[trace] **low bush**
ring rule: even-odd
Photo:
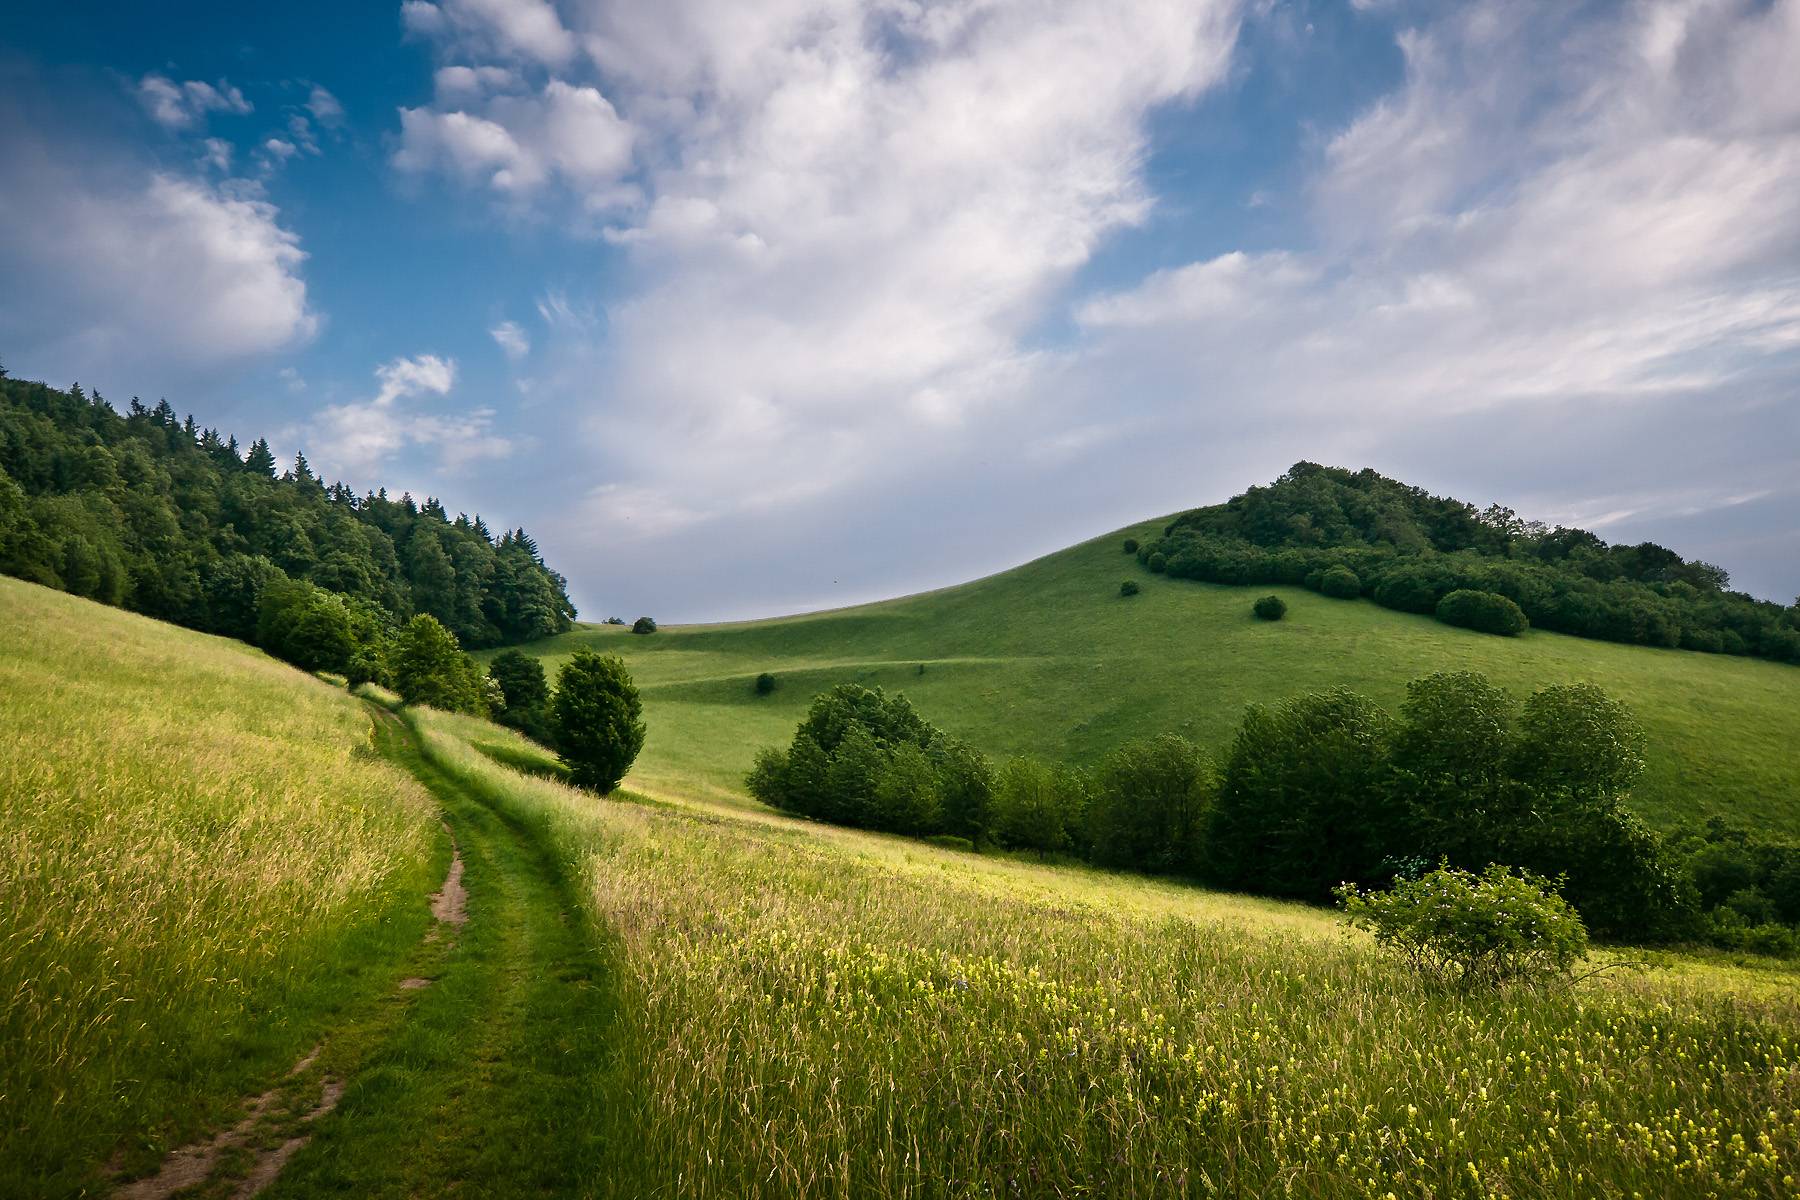
[[[1276,621],[1282,619],[1287,613],[1287,604],[1278,596],[1271,594],[1258,599],[1253,606],[1253,613],[1259,619],[1269,621]]]
[[[1389,891],[1364,892],[1348,884],[1337,891],[1350,924],[1370,931],[1379,945],[1401,956],[1416,972],[1437,983],[1466,990],[1514,983],[1546,983],[1565,976],[1587,955],[1588,934],[1576,910],[1543,878],[1494,863],[1478,874],[1445,866],[1415,879],[1398,879]]]
[[[1168,557],[1160,551],[1150,554],[1146,566],[1154,573],[1163,573],[1168,567]]]
[[[754,683],[754,690],[757,695],[768,695],[774,691],[777,683],[776,678],[772,673],[765,672],[758,675]]]
[[[631,629],[631,633],[644,635],[656,633],[658,627],[656,621],[648,616],[644,616],[637,619],[633,624]]]
[[[1139,549],[1140,544],[1136,538],[1125,538],[1123,544],[1123,553],[1130,555],[1135,555]]]
[[[1438,620],[1450,625],[1503,636],[1516,636],[1529,629],[1529,622],[1524,612],[1510,598],[1494,593],[1462,588],[1445,595],[1435,608]]]
[[[927,843],[941,848],[968,853],[972,853],[976,850],[974,842],[966,838],[948,834],[937,834],[926,838]]]
[[[1127,580],[1123,582],[1120,587],[1119,593],[1121,597],[1130,597],[1138,595],[1140,591],[1139,585],[1134,581]]]
[[[1337,565],[1324,570],[1319,579],[1319,591],[1326,596],[1339,599],[1353,599],[1359,597],[1362,589],[1361,580],[1355,572],[1343,565]]]

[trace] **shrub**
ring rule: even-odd
[[[1281,619],[1286,615],[1287,605],[1281,597],[1271,594],[1258,599],[1253,606],[1253,613],[1259,619],[1269,621],[1276,621]]]
[[[1387,892],[1363,892],[1348,884],[1337,891],[1351,925],[1372,931],[1377,944],[1401,956],[1414,970],[1435,983],[1466,989],[1497,986],[1511,982],[1542,983],[1567,975],[1575,964],[1586,957],[1589,937],[1577,911],[1544,879],[1494,863],[1478,874],[1445,866],[1414,880],[1399,880]]]
[[[456,636],[435,618],[427,614],[418,614],[404,627],[396,641],[392,659],[392,671],[396,688],[406,703],[423,705],[449,711],[486,715],[487,710],[481,670],[462,652]]]
[[[610,616],[605,619],[604,624],[611,626],[622,626],[627,623],[621,618],[616,616]]]
[[[1320,576],[1319,589],[1326,596],[1339,599],[1353,599],[1361,596],[1361,582],[1356,573],[1346,566],[1339,564],[1326,569]]]
[[[1438,603],[1435,611],[1438,620],[1450,625],[1503,636],[1516,636],[1529,629],[1529,622],[1523,610],[1509,598],[1495,593],[1460,588],[1447,594]]]
[[[617,787],[641,749],[645,734],[640,696],[621,658],[580,650],[560,669],[551,707],[551,725],[558,750],[576,785],[608,794]]]
[[[946,849],[968,853],[973,853],[976,845],[969,839],[949,834],[937,834],[925,839],[929,844]]]
[[[1150,554],[1147,563],[1148,569],[1154,573],[1162,573],[1167,569],[1168,563],[1167,555],[1159,551]]]
[[[771,673],[765,672],[758,675],[754,684],[754,690],[756,695],[768,695],[775,690],[777,682],[776,677]]]
[[[1133,555],[1137,553],[1140,545],[1137,539],[1133,538],[1125,538],[1123,544],[1123,552],[1128,555]]]
[[[1121,597],[1130,597],[1138,595],[1140,591],[1139,585],[1135,581],[1127,580],[1121,584],[1119,593]]]
[[[632,633],[645,635],[657,632],[657,621],[647,616],[636,619],[631,628]]]

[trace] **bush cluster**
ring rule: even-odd
[[[1429,615],[1453,592],[1464,590],[1498,595],[1516,605],[1531,627],[1609,641],[1744,655],[1800,664],[1800,602],[1786,607],[1730,590],[1726,572],[1651,543],[1612,546],[1586,530],[1543,527],[1496,506],[1483,511],[1456,500],[1432,497],[1370,471],[1350,472],[1302,462],[1271,486],[1252,489],[1222,505],[1190,511],[1171,522],[1162,537],[1142,543],[1136,557],[1147,567],[1180,578],[1239,585],[1286,584],[1319,590],[1348,597],[1348,580],[1336,567],[1357,578],[1359,592],[1388,608]]]
[[[1800,915],[1800,851],[1763,847],[1719,829],[1671,841],[1648,829],[1625,805],[1642,767],[1643,734],[1624,705],[1590,684],[1543,688],[1520,703],[1477,673],[1455,671],[1414,680],[1398,716],[1344,688],[1249,708],[1223,760],[1172,734],[1122,745],[1092,771],[1019,759],[992,766],[980,754],[925,722],[903,698],[846,684],[817,698],[788,749],[764,749],[747,781],[753,795],[775,807],[823,820],[906,833],[944,834],[1045,855],[1067,854],[1105,866],[1188,877],[1235,890],[1324,902],[1340,887],[1382,888],[1432,862],[1477,873],[1496,863],[1562,882],[1562,894],[1598,936],[1642,942],[1693,939],[1780,952]]]
[[[1516,603],[1501,594],[1460,588],[1444,596],[1436,605],[1435,616],[1445,624],[1503,636],[1517,636],[1529,629],[1529,620]]]

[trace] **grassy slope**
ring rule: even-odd
[[[406,774],[370,756],[367,712],[347,694],[247,648],[6,578],[0,580],[0,939],[0,1195],[57,1195],[80,1186],[84,1174],[119,1147],[130,1170],[154,1164],[161,1148],[216,1126],[240,1097],[286,1071],[345,1006],[386,985],[398,958],[419,939],[429,919],[425,901],[449,855],[427,796]]]
[[[1618,645],[1539,632],[1511,641],[1449,628],[1430,619],[1284,588],[1290,616],[1274,625],[1250,617],[1250,600],[1268,591],[1167,580],[1147,575],[1119,550],[1122,537],[1156,531],[1159,521],[1120,531],[969,585],[857,608],[750,623],[667,628],[648,638],[610,627],[587,627],[528,647],[551,668],[579,646],[621,653],[645,692],[650,738],[629,785],[654,794],[734,796],[758,746],[785,741],[813,693],[850,680],[902,690],[933,720],[993,752],[1093,761],[1132,736],[1174,729],[1219,750],[1227,744],[1246,704],[1342,684],[1397,707],[1409,679],[1443,669],[1477,669],[1519,695],[1551,683],[1591,681],[1630,701],[1650,733],[1650,767],[1636,801],[1657,822],[1716,814],[1763,828],[1800,836],[1800,669],[1766,662]],[[751,681],[764,670],[782,681],[772,697],[755,697]],[[1116,594],[1122,578],[1136,578],[1145,590],[1127,601]]]
[[[429,757],[562,857],[615,955],[624,1005],[599,1112],[607,1161],[591,1192],[624,1196],[1243,1195],[1344,1196],[1787,1195],[1800,1164],[1800,1112],[1794,1105],[1796,1006],[1791,974],[1681,961],[1647,976],[1608,974],[1568,988],[1462,997],[1427,991],[1320,910],[1212,893],[1160,881],[983,856],[686,799],[653,805],[601,799],[500,765],[490,748],[525,761],[532,747],[477,722],[428,712],[413,715]]]

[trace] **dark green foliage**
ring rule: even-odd
[[[1139,543],[1138,539],[1129,537],[1123,540],[1123,552],[1128,555],[1135,555],[1139,549]]]
[[[1547,879],[1492,864],[1479,875],[1446,866],[1414,879],[1397,881],[1387,892],[1362,892],[1350,885],[1338,891],[1351,924],[1371,930],[1377,943],[1396,954],[1433,983],[1468,990],[1517,982],[1544,983],[1564,977],[1587,955],[1588,935],[1580,916]]]
[[[1178,735],[1166,734],[1133,742],[1112,753],[1099,771],[1089,819],[1092,858],[1099,864],[1157,873],[1199,874],[1204,864],[1206,819],[1218,789],[1217,773],[1208,754]]]
[[[1253,605],[1253,614],[1259,619],[1267,621],[1278,621],[1285,617],[1287,610],[1287,606],[1284,600],[1279,596],[1271,594],[1260,598]]]
[[[243,638],[257,637],[262,589],[283,576],[377,607],[394,623],[421,611],[433,613],[466,645],[485,646],[535,639],[568,630],[574,613],[562,577],[546,568],[533,541],[519,529],[494,539],[479,518],[450,517],[435,499],[420,507],[409,497],[391,501],[384,492],[359,497],[340,484],[324,486],[300,457],[294,471],[277,478],[274,456],[259,438],[246,461],[233,442],[178,418],[167,404],[133,407],[123,417],[99,397],[9,379],[0,381],[0,571],[198,629]]]
[[[605,619],[604,624],[615,626],[622,626],[627,623],[621,618],[616,616],[610,616]]]
[[[929,747],[937,773],[941,828],[948,834],[973,841],[983,835],[988,825],[995,785],[994,771],[987,758],[964,741],[942,734],[932,740]]]
[[[1119,591],[1120,596],[1128,598],[1138,595],[1140,591],[1139,585],[1135,581],[1127,580],[1121,583]]]
[[[1319,901],[1326,899],[1339,884],[1383,882],[1382,862],[1413,840],[1406,815],[1384,785],[1392,719],[1371,701],[1341,688],[1268,706],[1250,706],[1226,762],[1207,837],[1212,876],[1228,886]]]
[[[1354,573],[1377,603],[1403,611],[1432,614],[1443,597],[1459,589],[1499,594],[1518,606],[1532,627],[1610,641],[1751,655],[1800,664],[1800,625],[1786,607],[1731,591],[1725,572],[1651,543],[1613,547],[1590,532],[1531,523],[1498,506],[1482,511],[1457,500],[1435,497],[1367,470],[1355,472],[1300,462],[1271,486],[1254,488],[1224,504],[1190,511],[1170,522],[1162,537],[1140,548],[1139,558],[1162,557],[1170,576],[1228,584],[1322,584],[1325,572],[1339,565]]]
[[[1318,589],[1324,595],[1338,599],[1353,599],[1361,596],[1362,586],[1361,581],[1354,571],[1344,565],[1334,565],[1323,571],[1319,576]]]
[[[1529,629],[1529,621],[1517,604],[1503,595],[1467,589],[1460,589],[1446,594],[1436,605],[1435,614],[1440,621],[1450,625],[1503,636],[1517,636]]]
[[[654,619],[646,616],[637,619],[632,625],[631,632],[635,634],[646,635],[656,633],[658,626]]]
[[[575,785],[605,794],[615,790],[642,748],[645,735],[640,695],[621,659],[579,649],[560,669],[550,707],[550,723],[556,747]]]
[[[1513,731],[1518,704],[1506,693],[1475,672],[1436,673],[1410,683],[1390,750],[1388,784],[1398,802],[1411,812],[1417,843],[1403,848],[1409,853],[1425,847],[1458,863],[1470,862],[1491,852],[1505,833],[1500,823],[1510,817],[1511,778],[1509,770],[1514,754]]]
[[[494,720],[520,730],[541,743],[549,741],[548,710],[550,691],[542,665],[538,660],[517,650],[506,650],[495,656],[489,663],[488,673],[499,693],[499,703],[494,706]]]
[[[991,823],[991,836],[1002,847],[1035,851],[1041,859],[1051,854],[1076,848],[1076,832],[1085,821],[1085,804],[1088,788],[1073,770],[1026,759],[1012,759],[997,771]]]
[[[356,648],[350,612],[343,598],[304,581],[275,578],[260,590],[255,642],[270,653],[306,670],[343,672]]]
[[[389,660],[395,688],[406,703],[483,716],[488,715],[486,675],[461,649],[454,634],[430,614],[420,614],[407,623],[396,638]]]
[[[771,694],[777,687],[777,679],[772,673],[764,672],[758,675],[754,683],[754,690],[757,695],[764,696]]]
[[[1153,552],[1148,557],[1146,563],[1149,570],[1154,573],[1163,573],[1167,569],[1169,561],[1167,556],[1161,552]]]

